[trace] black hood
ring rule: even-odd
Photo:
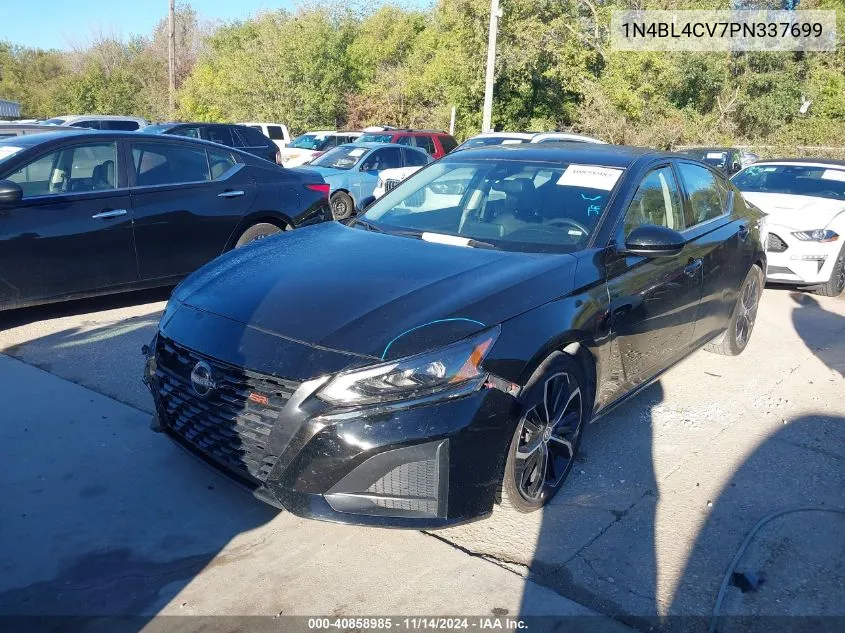
[[[190,276],[173,292],[176,299],[201,311],[212,313],[260,330],[313,345],[378,358],[396,358],[442,345],[497,324],[572,291],[576,259],[572,255],[519,253],[445,245],[353,228],[332,221],[284,233],[224,255]]]

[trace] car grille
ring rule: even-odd
[[[384,181],[384,189],[386,193],[396,188],[400,184],[401,180],[395,179],[388,179]]]
[[[769,233],[767,241],[767,251],[779,253],[787,250],[788,246],[782,238],[775,234]]]
[[[160,411],[165,417],[164,423],[168,430],[193,447],[236,473],[258,482],[265,482],[278,457],[270,447],[270,437],[281,411],[300,384],[244,370],[190,350],[160,336],[157,343],[156,356],[157,398]],[[217,386],[205,396],[200,396],[192,386],[191,373],[200,361],[204,361],[211,367],[211,375]]]

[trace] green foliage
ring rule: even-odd
[[[608,141],[664,147],[717,143],[824,144],[845,143],[845,46],[832,53],[626,53],[610,50],[608,33],[611,10],[633,6],[626,0],[505,0],[498,39],[493,125],[500,130],[570,129],[598,136]],[[417,127],[447,128],[452,106],[457,108],[457,136],[464,137],[480,132],[489,18],[489,0],[440,0],[425,10],[351,0],[342,5],[324,0],[310,0],[294,11],[273,11],[204,32],[197,14],[187,3],[178,6],[177,49],[178,118],[189,120],[277,120],[296,130],[388,124]],[[138,114],[154,120],[168,119],[167,24],[163,20],[149,37],[123,42],[105,38],[94,42],[85,50],[72,53],[33,50],[0,43],[0,98],[21,100],[27,117],[82,112]],[[730,8],[728,0],[684,1],[648,0],[635,5],[642,8]],[[801,9],[837,9],[845,28],[845,0],[801,0]],[[742,6],[764,6],[764,0],[747,0]]]

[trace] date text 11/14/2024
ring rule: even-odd
[[[308,619],[308,629],[315,630],[347,630],[351,629],[360,630],[398,630],[402,631],[429,630],[524,630],[528,628],[526,622],[520,618],[498,617],[404,617],[400,618],[380,617],[357,617],[323,618],[316,617]]]

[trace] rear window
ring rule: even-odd
[[[271,125],[267,127],[267,131],[270,139],[275,140],[284,140],[284,135],[281,126]]]
[[[367,133],[369,134],[364,134],[357,139],[357,142],[366,142],[389,143],[393,140],[394,134],[392,133]]]

